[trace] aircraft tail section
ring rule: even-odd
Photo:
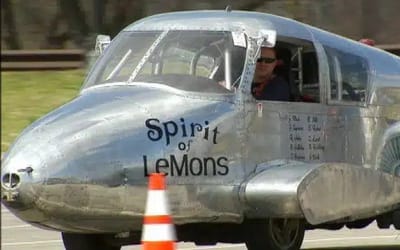
[[[240,196],[246,207],[246,215],[250,217],[305,217],[308,222],[314,225],[339,220],[351,221],[374,216],[396,208],[400,205],[400,178],[383,172],[343,163],[310,164],[298,162],[286,162],[286,164],[280,164],[258,168],[255,174],[242,185]]]

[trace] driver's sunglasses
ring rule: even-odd
[[[263,62],[268,64],[272,63],[276,61],[276,58],[265,57],[261,57],[257,59],[257,62]]]

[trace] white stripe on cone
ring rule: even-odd
[[[173,224],[144,224],[143,227],[142,241],[150,242],[151,241],[176,241],[175,231],[172,225]]]
[[[169,209],[168,202],[166,197],[165,190],[149,190],[146,205],[145,215],[151,215],[149,216],[158,215],[168,215],[169,213]]]

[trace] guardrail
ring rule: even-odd
[[[16,71],[39,70],[53,70],[76,69],[81,68],[85,66],[86,58],[86,52],[83,50],[8,50],[4,51],[1,51],[1,71]]]
[[[86,51],[82,50],[6,50],[1,52],[1,71],[18,71],[41,70],[57,70],[76,69],[85,67],[87,58],[86,57]],[[377,45],[376,47],[383,49],[389,52],[400,56],[400,44],[394,44],[392,45]]]

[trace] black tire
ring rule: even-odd
[[[62,232],[62,237],[65,249],[68,250],[120,250],[120,247],[114,246],[109,245],[104,239],[104,235],[92,234],[84,234],[66,233]]]
[[[248,250],[300,250],[304,237],[305,229],[305,225],[304,220],[300,219],[277,219],[259,220],[253,221],[248,224],[246,241],[246,245]]]
[[[396,230],[400,230],[400,210],[397,210],[393,212],[393,223],[394,227]]]
[[[371,224],[373,222],[374,218],[370,218],[366,219],[363,219],[346,223],[346,227],[350,229],[359,229],[364,228]]]
[[[378,216],[376,220],[378,227],[378,228],[383,229],[389,229],[392,223],[392,221],[391,214],[385,214]]]

